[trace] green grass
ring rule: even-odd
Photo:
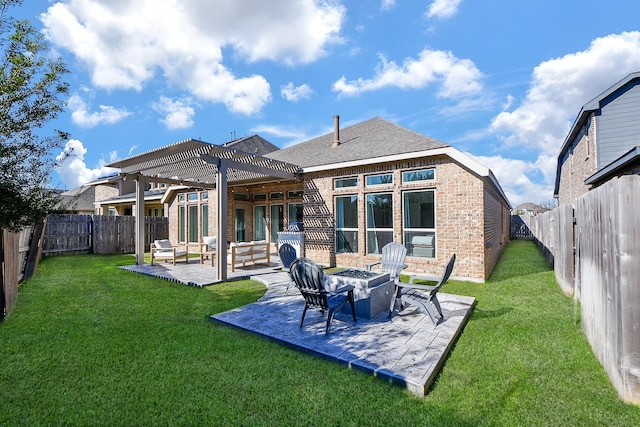
[[[264,286],[246,279],[201,289],[188,287],[116,269],[117,265],[132,264],[131,256],[75,256],[44,259],[35,277],[21,286],[15,309],[0,326],[0,425],[186,425],[313,425],[564,426],[640,426],[640,408],[622,403],[592,353],[574,317],[573,300],[563,295],[536,247],[528,242],[511,242],[491,279],[485,285],[450,281],[442,291],[477,297],[476,308],[428,396],[420,400],[402,388],[365,374],[291,350],[264,339],[208,320],[210,315],[255,301],[264,293]]]

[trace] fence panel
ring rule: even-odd
[[[640,240],[638,236],[640,229],[640,218],[635,211],[640,204],[640,176],[625,176],[612,180],[579,198],[576,203],[576,243],[578,258],[576,262],[579,277],[582,325],[585,334],[597,358],[603,366],[616,390],[625,401],[640,404],[640,336],[637,332],[640,327],[640,290],[637,283],[640,272]]]
[[[0,300],[0,315],[2,319],[9,313],[14,304],[18,289],[20,266],[19,248],[20,242],[20,234],[10,232],[6,230],[1,230],[2,234],[1,239],[1,246],[0,257],[1,269],[0,280],[1,278],[0,289],[2,292]]]
[[[97,216],[93,216],[94,228],[94,245],[93,249],[94,253],[100,254],[135,253],[135,217],[129,216]]]
[[[91,253],[92,249],[92,215],[53,215],[48,218],[43,239],[42,252],[43,256],[53,255],[70,254]]]
[[[553,211],[555,225],[554,250],[553,256],[554,262],[554,270],[556,279],[564,293],[568,295],[573,295],[574,291],[574,269],[575,265],[574,252],[574,213],[572,205],[563,205]]]
[[[43,239],[42,252],[43,256],[66,254],[90,253],[107,254],[135,253],[135,217],[131,216],[68,215],[55,215],[48,218]],[[169,234],[169,223],[167,217],[145,217],[145,251],[149,251],[151,241],[158,239],[167,239]]]

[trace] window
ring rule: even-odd
[[[403,238],[405,246],[407,249],[407,255],[431,258],[435,258],[435,244],[436,240],[435,231],[435,192],[432,190],[423,191],[407,192],[403,193]]]
[[[209,235],[208,230],[209,229],[208,222],[209,221],[208,214],[208,205],[204,203],[201,207],[201,223],[202,237],[207,236]]]
[[[205,192],[201,193],[201,199],[204,200],[208,200],[208,192]]]
[[[335,202],[335,218],[336,224],[335,228],[336,238],[336,253],[358,253],[358,198],[355,194],[354,196],[336,197]]]
[[[284,198],[284,192],[273,192],[269,194],[269,199],[272,200],[283,200]]]
[[[117,210],[113,207],[108,207],[108,216],[117,216]]]
[[[288,198],[302,198],[303,196],[303,190],[297,190],[295,191],[289,191],[287,195]]]
[[[186,223],[185,210],[185,206],[179,206],[178,218],[179,222],[179,241],[181,242],[185,242],[186,238]]]
[[[382,247],[393,241],[393,200],[391,192],[383,194],[370,194],[366,196],[367,204],[367,208],[366,212],[367,218],[367,254],[380,254]]]
[[[245,209],[241,208],[235,209],[235,219],[236,241],[239,242],[246,242],[245,233]]]
[[[418,170],[403,172],[402,175],[402,180],[404,183],[409,182],[421,181],[434,180],[435,178],[435,169],[424,169],[422,170]]]
[[[193,243],[197,243],[199,241],[198,226],[198,205],[188,205],[188,226],[189,242]]]
[[[254,206],[254,240],[266,240],[266,206],[262,205]]]
[[[188,201],[198,201],[199,198],[198,193],[189,193],[188,196]]]
[[[253,201],[256,202],[262,202],[267,200],[266,194],[255,194],[253,197]]]
[[[249,201],[250,199],[249,195],[245,193],[235,193],[234,191],[233,197],[235,201]]]
[[[273,243],[277,242],[279,232],[284,230],[284,205],[270,205],[270,239]]]
[[[184,194],[180,194],[179,196],[179,200],[180,202],[184,202],[186,199],[186,195]]]
[[[288,220],[289,226],[297,225],[298,229],[302,231],[303,219],[303,203],[288,203]]]
[[[393,182],[393,174],[390,173],[388,174],[370,175],[365,178],[365,183],[367,187],[372,186],[388,184],[392,184]]]
[[[334,188],[341,188],[356,187],[358,186],[358,182],[357,177],[350,177],[352,178],[347,178],[335,179],[334,184]]]

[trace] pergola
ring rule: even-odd
[[[228,233],[227,214],[227,185],[246,185],[281,179],[292,180],[301,180],[301,174],[298,166],[257,155],[218,146],[197,140],[190,139],[111,163],[107,166],[120,169],[120,174],[124,180],[136,179],[136,196],[135,211],[136,223],[135,230],[136,264],[144,265],[144,190],[147,182],[164,183],[204,189],[216,189],[217,215],[216,237],[218,242],[216,268],[218,280],[227,280],[227,249],[226,245]]]

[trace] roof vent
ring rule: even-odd
[[[332,146],[332,148],[338,147],[340,145],[339,132],[339,115],[334,115],[334,140]]]

